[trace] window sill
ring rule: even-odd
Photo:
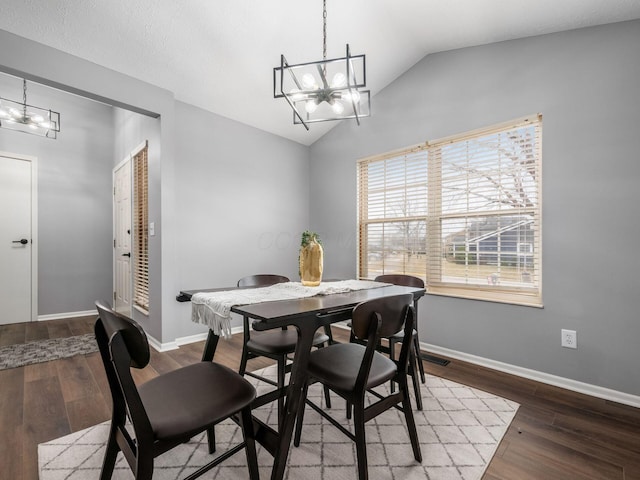
[[[484,290],[466,289],[462,288],[442,287],[427,286],[426,291],[427,295],[434,295],[491,302],[538,308],[544,308],[541,297],[536,294],[532,294],[508,292],[492,292]]]

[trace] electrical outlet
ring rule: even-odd
[[[561,346],[563,347],[575,349],[577,348],[577,333],[575,330],[571,330],[561,329]]]

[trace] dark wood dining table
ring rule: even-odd
[[[254,417],[254,426],[256,430],[256,440],[268,450],[274,458],[271,480],[283,480],[297,413],[307,375],[307,368],[315,332],[319,329],[337,322],[350,319],[353,308],[359,303],[386,296],[411,293],[416,301],[425,294],[425,289],[392,285],[387,285],[382,287],[290,300],[286,300],[231,306],[231,312],[254,319],[253,329],[261,331],[288,326],[295,327],[299,335],[293,360],[289,384],[284,392],[273,391],[257,397],[254,408],[275,400],[281,395],[286,395],[285,414],[282,423],[277,431]],[[219,338],[210,328],[203,353],[203,361],[209,361],[213,359]],[[192,295],[199,292],[210,292],[231,290],[235,288],[226,288],[180,291],[176,299],[183,302],[190,301]]]

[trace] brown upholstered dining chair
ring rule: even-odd
[[[198,477],[234,454],[244,449],[246,453],[250,479],[259,480],[252,416],[250,406],[256,395],[254,387],[239,374],[226,367],[213,362],[201,362],[178,369],[159,376],[139,386],[134,383],[130,368],[142,369],[149,363],[150,353],[148,341],[144,331],[135,321],[115,312],[105,302],[96,302],[99,316],[95,324],[95,333],[112,396],[113,410],[110,432],[103,462],[100,480],[109,480],[112,475],[118,452],[122,451],[137,480],[149,480],[153,477],[154,458],[187,441],[195,435],[213,428],[220,421],[233,417],[242,428],[243,441],[192,474],[189,479]]]
[[[293,328],[289,329],[285,327],[279,330],[271,330],[263,332],[252,332],[248,317],[243,317],[244,334],[242,355],[239,371],[240,375],[249,375],[271,384],[281,389],[285,384],[285,376],[291,367],[287,363],[287,356],[294,353],[298,337],[297,331]],[[277,382],[246,370],[247,360],[261,356],[276,359],[277,363]],[[262,287],[290,281],[286,276],[270,274],[258,274],[241,278],[237,283],[237,287]],[[317,332],[314,337],[313,346],[321,347],[330,340],[329,336],[323,333]],[[278,400],[278,417],[280,423],[284,414],[284,396],[281,395]],[[325,398],[328,408],[330,408],[330,401],[328,391]]]
[[[404,415],[415,459],[421,463],[422,457],[408,390],[407,371],[413,339],[411,334],[414,324],[413,295],[406,294],[378,298],[361,303],[354,308],[352,318],[352,329],[356,338],[365,340],[364,344],[358,343],[334,344],[311,353],[307,370],[309,377],[304,389],[299,409],[294,441],[295,446],[299,446],[304,418],[305,403],[314,409],[354,442],[356,447],[359,480],[368,479],[365,423],[392,408],[399,408]],[[354,434],[316,404],[306,399],[308,387],[313,382],[319,382],[353,405],[354,417]],[[402,341],[400,354],[397,360],[376,351],[378,340],[395,334],[404,327],[406,332]],[[398,383],[397,391],[386,395],[373,389],[390,381]],[[371,405],[365,406],[366,392],[378,398]]]

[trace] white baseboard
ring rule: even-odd
[[[154,348],[157,352],[165,352],[178,349],[179,347],[176,341],[163,343],[160,342],[153,337],[147,333],[147,338],[150,346]]]
[[[154,338],[148,335],[149,343],[157,352],[164,352],[177,349],[181,346],[206,340],[208,335],[208,332],[177,338],[172,342],[160,343]],[[240,326],[238,327],[233,327],[231,331],[232,334],[241,333],[244,327]]]
[[[176,338],[175,343],[179,346],[185,345],[202,341],[206,340],[208,335],[208,332],[204,332],[199,334],[183,337]]]
[[[38,315],[37,320],[40,321],[44,321],[61,319],[72,318],[87,316],[97,316],[97,310],[92,310],[83,311],[75,312],[71,312],[52,314],[42,315]]]
[[[635,407],[640,409],[640,396],[630,394],[554,375],[517,366],[437,346],[420,342],[421,349],[428,352],[445,356],[521,377],[591,396]]]
[[[428,352],[445,356],[506,373],[566,389],[572,391],[638,408],[640,408],[640,396],[630,394],[562,377],[513,365],[453,350],[431,344],[420,342],[421,349]],[[337,324],[333,325],[342,328],[350,328],[345,325]]]

